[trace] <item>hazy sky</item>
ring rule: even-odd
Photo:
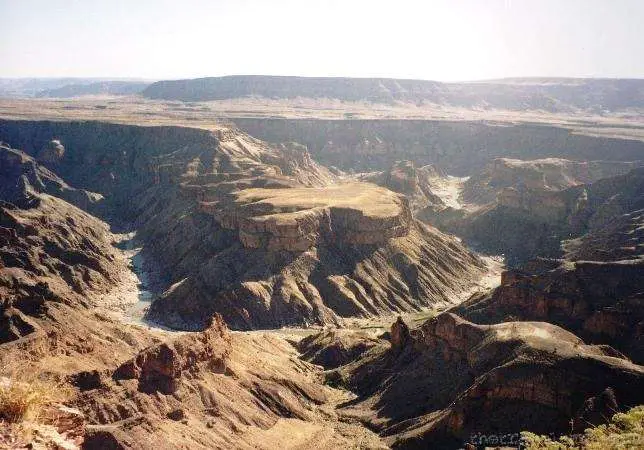
[[[254,74],[417,78],[451,81],[517,76],[644,77],[644,0],[404,0],[336,1],[314,0],[0,0],[1,33],[0,42],[0,77],[80,76],[85,77],[135,77],[166,79],[239,74]]]

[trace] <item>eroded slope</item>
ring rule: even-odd
[[[426,322],[418,329],[410,331],[400,319],[391,328],[391,345],[375,345],[356,360],[327,373],[327,380],[349,387],[358,393],[357,399],[342,404],[338,413],[366,423],[384,437],[386,442],[395,448],[459,448],[468,442],[480,446],[477,435],[513,436],[518,446],[518,432],[528,429],[538,433],[570,431],[571,422],[574,430],[581,430],[598,421],[611,408],[621,408],[642,402],[641,386],[644,382],[644,367],[633,364],[609,347],[586,345],[578,337],[556,326],[542,322],[507,322],[491,326],[474,324],[448,312]],[[607,404],[593,399],[602,395],[613,400]]]

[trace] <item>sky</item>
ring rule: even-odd
[[[337,0],[0,0],[2,27],[0,42],[0,77],[132,77],[148,79],[172,79],[244,74],[412,78],[445,81],[457,81],[526,76],[599,77],[644,78],[644,0]]]

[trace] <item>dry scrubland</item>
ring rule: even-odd
[[[353,120],[384,119],[472,121],[484,121],[492,124],[533,123],[556,125],[584,135],[636,139],[644,140],[644,113],[636,110],[629,113],[609,114],[558,114],[542,111],[515,111],[492,109],[471,109],[428,104],[420,106],[410,103],[377,104],[357,101],[353,102],[334,99],[313,99],[305,98],[283,99],[247,98],[201,102],[191,102],[150,100],[135,96],[131,97],[82,97],[70,99],[0,99],[0,117],[15,119],[72,120],[98,120],[129,124],[154,125],[178,125],[208,129],[216,129],[236,118],[264,118]]]

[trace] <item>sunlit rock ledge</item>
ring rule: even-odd
[[[384,242],[388,239],[407,235],[412,221],[411,213],[407,201],[401,196],[386,189],[367,183],[343,183],[320,188],[281,188],[275,189],[253,188],[230,193],[226,200],[214,205],[202,204],[202,210],[211,213],[224,228],[238,230],[240,240],[246,248],[264,248],[272,250],[304,251],[320,243],[344,243],[358,245],[370,245]]]

